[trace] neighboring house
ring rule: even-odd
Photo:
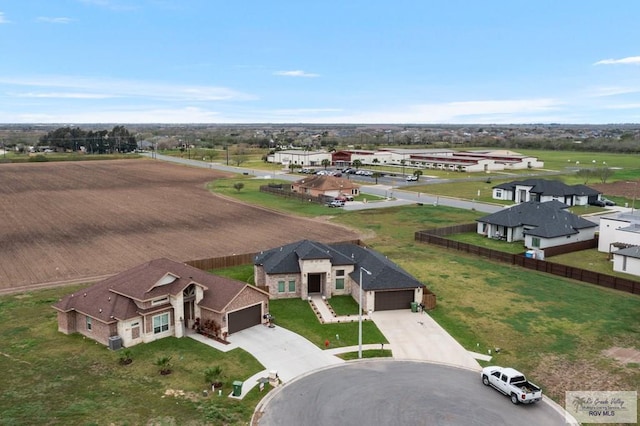
[[[355,196],[359,195],[359,190],[360,186],[350,180],[326,175],[312,175],[299,180],[292,184],[292,192],[295,192],[312,196],[321,196],[336,197],[340,195],[350,195]]]
[[[631,246],[640,246],[640,211],[636,211],[620,213],[600,217],[598,251],[606,253],[612,253],[621,248],[625,248]]]
[[[525,247],[532,249],[540,249],[593,239],[598,225],[592,222],[564,210],[568,206],[557,201],[541,202],[530,201],[512,206],[478,219],[477,232],[490,238],[496,238],[511,242],[524,240]]]
[[[163,258],[145,263],[101,281],[88,288],[66,296],[53,306],[58,312],[58,330],[66,334],[79,333],[108,346],[110,338],[119,337],[125,347],[148,342],[170,336],[183,337],[187,328],[191,328],[198,317],[201,322],[214,321],[221,337],[264,322],[263,317],[268,311],[269,298],[266,292],[242,282],[214,275],[182,263]]]
[[[560,181],[540,179],[528,179],[526,180],[500,184],[493,187],[493,198],[495,199],[512,201],[517,204],[532,201],[542,202],[551,201],[558,201],[569,206],[574,206],[587,205],[600,198],[601,193],[584,185],[567,185]]]
[[[421,303],[424,285],[387,258],[376,251],[353,244],[325,244],[307,240],[303,240],[263,252],[256,256],[254,264],[254,274],[256,285],[268,287],[271,298],[298,298],[307,299],[310,295],[317,294],[329,298],[335,295],[352,295],[355,300],[359,299],[360,274],[363,282],[363,310],[374,311],[410,308],[412,302]],[[370,276],[366,271],[372,272]]]
[[[622,248],[612,253],[613,259],[613,271],[625,273],[637,276],[640,276],[640,246],[630,246],[632,247]]]

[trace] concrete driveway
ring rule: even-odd
[[[294,378],[312,371],[332,365],[344,363],[344,361],[328,352],[322,350],[305,338],[282,327],[269,328],[264,326],[255,326],[233,334],[229,338],[233,345],[241,348],[250,353],[264,366],[267,371],[276,370],[281,380],[286,383]]]
[[[388,340],[392,347],[394,359],[427,361],[454,365],[480,371],[481,367],[471,354],[454,339],[426,313],[415,313],[408,310],[379,311],[371,313],[371,317],[375,324]]]

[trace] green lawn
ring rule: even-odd
[[[640,349],[640,297],[498,263],[453,251],[415,242],[412,237],[417,230],[471,222],[484,214],[438,206],[413,206],[349,212],[280,199],[248,189],[264,181],[240,177],[213,184],[217,191],[267,207],[307,216],[332,215],[334,221],[360,230],[367,235],[366,244],[387,256],[424,283],[437,295],[437,307],[428,313],[467,349],[483,352],[500,348],[491,363],[513,366],[524,371],[560,404],[564,404],[564,391],[592,388],[611,390],[640,390],[640,368],[637,363],[621,364],[601,352],[615,346]],[[56,315],[50,306],[62,296],[78,288],[68,287],[0,297],[0,368],[4,375],[0,383],[0,424],[246,424],[262,394],[256,389],[241,401],[202,395],[205,368],[221,364],[226,375],[226,392],[231,381],[248,377],[263,368],[247,352],[236,350],[223,354],[190,339],[168,339],[132,348],[134,363],[125,367],[118,365],[118,355],[78,335],[66,336],[57,332]],[[305,300],[271,300],[271,312],[276,318],[276,324],[300,333],[321,348],[327,339],[332,347],[357,345],[357,323],[320,325]],[[364,322],[363,339],[365,343],[381,343],[386,341],[372,322]],[[174,373],[168,376],[160,376],[153,362],[162,355],[172,356]],[[631,156],[616,157],[626,176],[632,176]],[[229,275],[249,283],[251,274],[239,267]],[[167,389],[184,390],[188,397],[163,396]],[[236,180],[248,184],[239,194],[232,187]],[[590,263],[589,257],[578,254],[575,263]]]
[[[281,299],[270,301],[270,312],[275,318],[275,324],[283,327],[304,336],[319,347],[324,348],[327,339],[330,343],[330,347],[341,347],[358,345],[358,321],[351,322],[328,324],[321,324],[316,317],[308,302],[301,299]],[[372,321],[363,321],[363,344],[378,343],[388,343],[385,338]]]
[[[358,304],[352,296],[334,296],[327,300],[333,309],[337,316],[354,315],[358,315]]]

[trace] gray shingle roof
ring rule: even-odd
[[[328,245],[321,243],[307,240],[303,240],[264,252],[256,257],[255,264],[263,266],[265,274],[300,273],[299,259],[329,259],[333,265],[355,265],[354,272],[349,275],[354,281],[359,282],[360,266],[369,271],[373,274],[371,276],[363,272],[363,290],[384,290],[414,288],[423,287],[421,283],[393,262],[376,251],[353,244],[334,244]]]
[[[640,258],[640,246],[632,246],[634,247],[630,247],[618,250],[612,253],[615,255],[620,255],[635,258]]]
[[[349,265],[354,263],[353,260],[345,256],[330,246],[322,243],[308,240],[302,240],[263,252],[256,256],[254,264],[263,266],[264,270],[267,274],[300,273],[300,267],[299,260],[324,259],[329,259],[333,265]]]
[[[523,233],[526,234],[544,238],[551,238],[568,235],[577,234],[579,230],[597,227],[599,225],[564,210],[568,206],[557,201],[550,201],[548,202],[529,202],[518,204],[481,218],[477,219],[478,222],[485,223],[512,228],[521,226],[527,228]]]
[[[555,180],[535,179],[525,179],[527,180],[509,182],[500,184],[493,187],[512,191],[515,190],[516,186],[532,186],[530,192],[534,194],[538,194],[546,196],[570,196],[574,195],[581,196],[596,196],[601,193],[585,185],[580,184],[576,185],[568,185],[560,181]]]

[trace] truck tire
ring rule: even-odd
[[[514,393],[512,393],[510,398],[512,403],[517,405],[519,403],[518,396]]]
[[[482,378],[482,382],[485,386],[489,386],[489,380],[487,376],[485,375],[483,375]]]

